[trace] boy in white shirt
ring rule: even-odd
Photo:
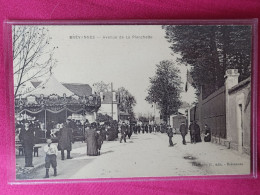
[[[57,146],[54,144],[52,144],[52,140],[51,139],[47,139],[47,145],[44,146],[44,150],[46,154],[45,160],[45,164],[46,172],[45,178],[49,178],[49,169],[51,164],[54,170],[54,176],[57,176],[57,162],[56,158],[57,160],[58,151]]]

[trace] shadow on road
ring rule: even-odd
[[[103,152],[102,151],[100,155],[101,155],[105,154],[110,153],[115,151],[109,150],[110,151]]]

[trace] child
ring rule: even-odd
[[[97,133],[97,137],[96,140],[97,138],[97,143],[98,155],[100,155],[100,153],[101,147],[103,143],[103,139],[101,135],[99,134],[101,133]]]
[[[51,164],[54,170],[54,176],[57,176],[57,160],[56,160],[57,158],[58,150],[56,145],[54,144],[52,144],[52,140],[51,139],[47,139],[47,145],[44,146],[44,150],[46,153],[45,163],[46,173],[45,178],[49,178],[49,169]]]

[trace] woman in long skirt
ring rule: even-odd
[[[97,156],[98,154],[98,146],[97,141],[98,135],[96,131],[96,123],[92,123],[90,128],[88,130],[87,128],[86,134],[87,150],[87,155],[90,156]]]

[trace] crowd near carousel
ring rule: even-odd
[[[80,91],[74,90],[75,84],[61,84],[52,76],[48,81],[38,86],[29,94],[25,95],[21,95],[15,99],[15,131],[16,151],[19,156],[24,155],[25,163],[25,167],[33,167],[33,156],[39,156],[39,148],[43,147],[46,154],[45,162],[46,172],[45,178],[48,178],[50,165],[54,168],[54,175],[57,176],[57,156],[59,150],[61,155],[61,160],[72,159],[71,153],[72,149],[72,144],[77,141],[86,143],[87,148],[86,155],[91,156],[97,156],[101,154],[102,144],[106,141],[115,141],[127,143],[127,139],[131,139],[132,134],[165,133],[169,136],[169,147],[174,146],[172,139],[174,133],[176,133],[171,126],[165,123],[157,124],[153,121],[149,121],[143,122],[136,119],[129,120],[129,116],[116,120],[111,117],[105,117],[106,121],[101,121],[97,119],[97,115],[98,111],[101,106],[101,100],[100,96],[93,94],[91,90],[86,89],[86,86],[76,86]],[[201,142],[200,133],[200,129],[195,120],[188,128],[185,119],[180,126],[179,130],[183,138],[183,144],[186,145],[185,137],[190,129],[191,143]],[[205,125],[207,141],[210,141],[210,128]]]

